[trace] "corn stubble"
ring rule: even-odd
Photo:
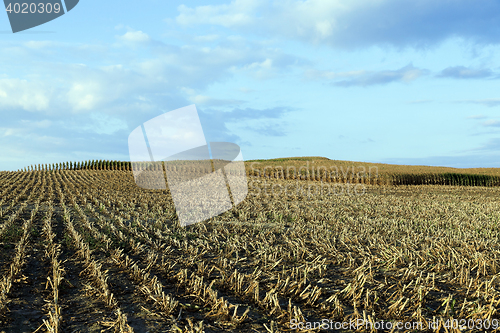
[[[169,190],[144,190],[136,187],[130,170],[54,170],[0,173],[0,235],[2,244],[12,243],[11,256],[0,261],[0,309],[3,326],[13,316],[9,311],[13,288],[23,288],[13,282],[23,274],[26,251],[33,230],[39,230],[45,251],[44,258],[51,268],[45,272],[50,295],[39,323],[46,332],[63,332],[71,319],[65,305],[64,281],[69,274],[76,274],[88,281],[83,292],[97,297],[112,316],[104,317],[99,323],[103,330],[118,332],[166,331],[175,332],[290,332],[291,322],[312,322],[324,319],[342,323],[362,319],[367,322],[394,321],[430,323],[437,320],[440,326],[429,331],[441,332],[461,330],[444,327],[448,319],[499,320],[500,293],[499,288],[500,259],[499,230],[500,212],[497,201],[500,187],[422,186],[367,185],[365,195],[317,194],[311,197],[300,193],[263,193],[251,188],[247,198],[235,208],[209,220],[183,228],[179,225]],[[74,255],[82,264],[82,270],[75,272],[60,259],[62,254]],[[155,326],[143,326],[141,314],[131,309],[141,309]],[[266,179],[271,184],[295,184],[296,180]],[[130,292],[134,295],[133,305],[127,297]],[[362,327],[359,331],[376,331]],[[258,183],[262,179],[249,178]],[[89,328],[82,324],[82,332]]]

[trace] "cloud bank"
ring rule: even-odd
[[[175,20],[181,26],[208,25],[215,25],[238,31],[252,31],[263,36],[272,36],[289,38],[311,43],[322,43],[341,48],[354,48],[378,45],[389,45],[397,47],[430,47],[452,37],[458,37],[482,44],[498,43],[500,39],[500,2],[493,0],[476,1],[472,0],[443,0],[439,1],[429,0],[333,0],[329,1],[319,0],[276,0],[272,1],[252,0],[236,0],[228,4],[190,7],[183,5],[178,7],[179,14]]]

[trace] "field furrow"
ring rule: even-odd
[[[249,185],[268,186],[260,189],[250,186],[247,198],[237,206],[208,220],[185,227],[180,227],[172,195],[168,190],[145,190],[136,186],[131,172],[104,170],[51,170],[0,174],[0,332],[122,332],[262,332],[297,331],[297,323],[327,321],[344,322],[363,320],[365,324],[387,321],[439,323],[440,327],[421,331],[445,332],[454,330],[444,326],[449,320],[486,321],[491,325],[487,331],[499,331],[500,283],[500,211],[498,203],[500,188],[488,187],[367,185],[364,195],[322,193],[313,195],[299,192],[271,192],[269,188],[297,184],[291,180],[248,178]],[[462,327],[461,332],[478,331],[477,327]],[[374,331],[364,327],[358,331]]]

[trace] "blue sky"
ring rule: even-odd
[[[172,1],[144,0],[135,2],[82,0],[72,11],[53,21],[26,31],[12,34],[6,12],[0,17],[0,170],[16,170],[32,164],[99,159],[128,160],[128,135],[139,125],[165,112],[193,104],[197,106],[207,141],[226,141],[240,144],[244,160],[296,156],[321,156],[341,160],[462,167],[500,167],[500,85],[500,2],[491,0],[392,0]]]

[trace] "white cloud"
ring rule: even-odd
[[[53,123],[49,120],[45,119],[46,120],[36,121],[26,120],[22,120],[21,122],[23,125],[23,127],[30,126],[28,127],[35,128],[47,128],[51,126],[52,124]]]
[[[478,104],[483,105],[489,107],[493,107],[500,106],[500,99],[478,99],[476,100],[467,100],[455,101],[455,103]]]
[[[204,104],[210,101],[211,99],[211,98],[207,96],[197,95],[198,96],[194,96],[191,98],[190,99],[193,103],[198,104]]]
[[[494,73],[489,69],[475,69],[462,66],[457,66],[453,67],[449,67],[441,71],[439,77],[445,77],[459,79],[478,79],[491,77]]]
[[[332,25],[329,21],[326,20],[316,23],[316,29],[320,34],[322,38],[325,38],[331,36],[333,31]]]
[[[150,41],[151,39],[148,34],[145,33],[141,31],[130,31],[119,37],[121,38],[120,39],[127,42],[138,43],[145,43]]]
[[[354,71],[340,72],[336,72],[324,70],[309,69],[304,72],[304,76],[308,79],[327,79],[331,80],[341,78],[351,77],[355,77],[363,75],[367,73],[366,71],[362,70]]]
[[[0,79],[0,104],[0,110],[3,108],[13,108],[15,109],[20,108],[29,111],[43,111],[48,109],[52,95],[52,91],[45,85],[41,82],[30,82],[26,80],[16,79]]]
[[[489,120],[485,121],[481,124],[484,126],[489,127],[500,127],[500,121],[491,119]]]
[[[72,84],[72,85],[67,94],[68,100],[73,109],[77,111],[86,110],[90,110],[94,109],[101,100],[99,91],[101,91],[98,82],[76,82]]]
[[[199,42],[211,42],[219,39],[220,37],[220,36],[213,34],[212,35],[196,36],[194,39],[194,41]]]
[[[267,70],[272,68],[272,59],[270,59],[268,58],[261,62],[255,62],[246,67],[252,69],[267,69]]]
[[[233,105],[233,106],[242,104],[244,102],[240,100],[228,99],[220,99],[214,98],[207,96],[201,95],[198,95],[190,97],[190,101],[197,105],[208,106],[224,106]]]
[[[411,82],[424,75],[428,74],[428,70],[417,68],[410,64],[397,70],[368,71],[364,70],[342,72],[338,72],[315,70],[306,70],[304,73],[305,78],[315,80],[320,80],[324,79],[333,81],[334,84],[342,86],[368,86],[373,85],[386,84],[397,81],[406,83]]]
[[[64,49],[76,55],[69,64],[48,62],[32,66],[31,71],[37,75],[30,75],[28,80],[23,80],[4,75],[0,80],[0,111],[12,108],[19,108],[29,111],[41,111],[52,114],[83,113],[102,109],[109,110],[131,98],[138,102],[137,95],[153,107],[155,101],[150,98],[151,94],[174,93],[182,89],[190,89],[189,95],[203,95],[199,92],[211,84],[234,74],[233,69],[247,70],[260,77],[281,71],[292,62],[291,57],[284,55],[278,51],[254,44],[251,53],[248,46],[244,48],[228,44],[209,48],[186,45],[179,47],[156,42],[153,54],[139,56],[136,51],[116,45],[111,45],[104,51],[108,53],[119,50],[128,61],[114,64],[98,65],[91,66],[83,64],[84,59],[78,59],[79,50],[86,45],[64,45]],[[241,101],[213,99],[203,102],[211,105],[234,104]],[[50,50],[57,55],[60,51],[59,46]],[[94,49],[91,45],[86,48]]]
[[[482,43],[500,43],[500,36],[495,26],[490,23],[500,21],[500,3],[493,0],[478,1],[472,0],[439,1],[429,0],[414,1],[410,0],[288,0],[261,1],[255,0],[237,0],[227,4],[190,7],[183,5],[178,7],[179,15],[175,18],[178,24],[188,26],[203,24],[217,25],[247,33],[256,33],[266,37],[275,36],[290,38],[315,43],[325,43],[333,46],[350,48],[362,46],[380,45],[409,46],[418,47],[432,45],[453,37],[460,37]]]
[[[177,23],[185,26],[190,25],[207,24],[218,25],[228,28],[243,29],[247,31],[258,32],[300,38],[310,38],[314,40],[320,40],[330,37],[334,34],[336,25],[336,18],[351,10],[358,5],[364,5],[363,1],[356,0],[344,1],[328,1],[318,0],[296,1],[279,1],[237,0],[229,4],[200,6],[192,8],[182,5],[178,7],[179,14],[176,18]]]
[[[51,41],[28,41],[23,44],[28,48],[33,49],[41,49],[48,48],[56,46],[56,43]]]
[[[21,130],[13,128],[4,128],[0,127],[0,132],[3,137],[13,136],[17,135],[22,132]]]
[[[260,79],[266,79],[274,77],[276,74],[276,69],[273,65],[273,60],[269,58],[268,58],[263,61],[259,62],[254,62],[244,67],[244,69],[250,72],[255,78]]]
[[[180,46],[151,39],[148,34],[125,27],[129,31],[121,36],[115,36],[117,43],[90,44],[62,43],[53,44],[16,42],[0,43],[0,57],[3,63],[22,63],[30,66],[8,67],[4,73],[0,73],[0,113],[2,120],[0,131],[0,147],[10,144],[8,148],[0,149],[4,155],[12,146],[24,156],[39,156],[42,161],[66,160],[72,156],[88,156],[94,158],[98,155],[108,158],[123,148],[123,137],[128,130],[162,112],[169,111],[192,102],[208,107],[233,106],[242,105],[245,101],[222,97],[212,96],[205,91],[213,83],[222,84],[238,71],[246,71],[254,75],[275,74],[280,73],[296,62],[297,58],[286,54],[264,43],[250,41],[235,35],[211,46],[187,44]],[[207,34],[201,40],[219,42],[216,36]],[[4,163],[9,157],[0,159],[2,169],[6,168]],[[58,151],[50,159],[48,153]],[[227,129],[217,135],[227,135]],[[74,151],[82,154],[72,155]]]
[[[211,24],[220,25],[225,27],[242,26],[246,26],[255,22],[254,12],[263,2],[259,0],[237,0],[228,5],[227,4],[219,5],[209,5],[199,6],[193,9],[181,4],[178,8],[179,14],[176,19],[177,23],[182,25],[205,24]]]
[[[467,119],[484,119],[487,117],[483,115],[475,115],[467,117]]]

